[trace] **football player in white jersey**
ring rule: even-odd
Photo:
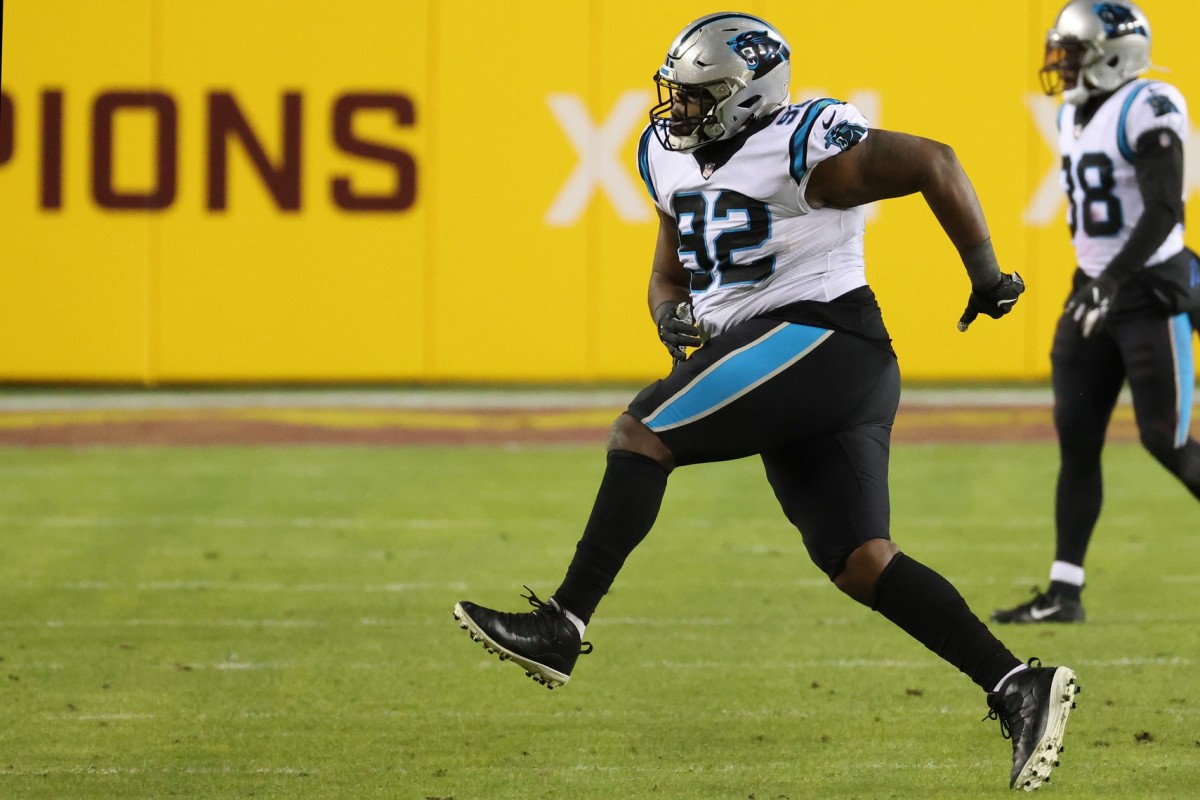
[[[878,612],[978,683],[1014,747],[1010,785],[1036,789],[1054,766],[1077,684],[1070,668],[1021,663],[987,628],[948,580],[898,549],[889,534],[888,462],[890,434],[899,398],[899,369],[876,299],[867,283],[863,259],[864,203],[920,192],[961,256],[972,287],[960,330],[982,313],[997,319],[1010,311],[1025,287],[1018,276],[999,270],[978,198],[952,149],[932,140],[871,128],[856,107],[830,99],[789,102],[790,51],[780,33],[758,17],[722,12],[691,22],[674,40],[656,76],[660,100],[638,145],[638,168],[658,212],[659,229],[648,292],[649,310],[675,363],[669,375],[645,388],[611,426],[606,469],[590,516],[562,584],[546,603],[530,592],[531,613],[503,613],[463,600],[453,614],[474,639],[551,687],[566,683],[581,651],[583,630],[629,554],[653,527],[671,470],[680,466],[758,455],[785,515],[798,529],[811,558],[841,591]]]
[[[1181,93],[1171,84],[1138,78],[1150,65],[1150,26],[1144,14],[1132,3],[1074,0],[1063,7],[1047,37],[1043,82],[1048,94],[1062,93],[1064,102],[1059,115],[1059,143],[1069,226],[1077,260],[1072,291],[1057,327],[1051,354],[1055,424],[1060,446],[1060,466],[1055,499],[1056,547],[1047,589],[1015,607],[994,611],[993,620],[1012,623],[1084,622],[1082,599],[1085,554],[1102,505],[1101,454],[1109,421],[1124,382],[1129,384],[1141,441],[1148,451],[1200,499],[1200,445],[1189,434],[1195,377],[1189,312],[1195,313],[1200,285],[1200,259],[1184,245],[1184,145],[1189,133],[1187,106]]]

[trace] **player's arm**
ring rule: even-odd
[[[685,347],[699,347],[702,343],[700,332],[692,319],[690,305],[689,274],[680,261],[678,255],[678,234],[675,219],[658,208],[659,227],[648,291],[648,304],[660,338],[675,360],[686,359]]]
[[[808,179],[804,198],[811,207],[848,208],[889,198],[920,193],[950,240],[958,250],[971,281],[972,293],[958,328],[964,331],[980,312],[997,319],[1011,310],[1024,286],[1018,274],[1009,275],[1000,271],[992,246],[986,221],[976,193],[952,148],[940,142],[903,133],[876,129],[852,147],[816,165]]]
[[[847,208],[881,200],[920,192],[954,245],[961,251],[975,246],[989,238],[988,228],[978,199],[952,148],[937,141],[902,133],[872,128],[869,135],[847,150],[816,165],[806,187],[805,199],[814,208],[824,207]]]
[[[1135,224],[1128,239],[1105,270],[1135,275],[1162,245],[1176,225],[1182,222],[1184,217],[1184,160],[1183,143],[1174,131],[1166,128],[1146,132],[1141,136],[1136,145],[1134,166],[1137,180],[1144,205],[1144,212]]]

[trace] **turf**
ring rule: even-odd
[[[486,654],[452,623],[451,606],[459,598],[519,610],[522,582],[547,596],[558,584],[591,503],[603,463],[598,448],[507,449],[285,447],[169,449],[0,449],[0,797],[9,798],[704,798],[955,798],[1005,795],[1012,753],[974,685],[871,612],[842,597],[809,562],[797,535],[786,526],[754,460],[689,468],[675,474],[657,528],[633,556],[587,632],[596,652],[581,659],[570,685],[550,692]],[[1195,798],[1200,781],[1200,632],[1200,509],[1187,493],[1135,446],[1113,446],[1106,456],[1107,504],[1089,562],[1086,626],[999,629],[1016,654],[1075,666],[1084,689],[1059,770],[1041,796]],[[980,614],[1024,599],[1030,585],[1043,583],[1051,551],[1052,445],[897,446],[893,460],[894,536],[906,551],[948,575]]]

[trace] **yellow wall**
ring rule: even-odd
[[[0,147],[0,380],[172,383],[222,381],[514,381],[643,380],[667,366],[643,303],[656,222],[634,166],[635,144],[654,96],[650,77],[680,26],[718,7],[701,1],[658,4],[621,0],[527,3],[520,8],[458,0],[272,0],[211,2],[11,0],[5,4],[2,92],[11,103],[12,154]],[[1021,271],[1031,288],[1013,316],[1000,323],[982,319],[966,336],[953,330],[969,286],[952,248],[918,197],[875,206],[867,235],[868,275],[881,299],[907,378],[1016,379],[1046,377],[1051,331],[1073,268],[1059,192],[1038,193],[1058,161],[1042,130],[1054,107],[1036,88],[1043,36],[1060,3],[978,4],[865,2],[849,6],[756,0],[740,7],[775,22],[793,47],[793,96],[830,95],[859,104],[875,126],[925,135],[954,145],[984,204],[1003,266]],[[1200,98],[1200,52],[1189,46],[1200,6],[1148,0],[1156,61],[1189,98]],[[1190,192],[1200,188],[1200,171],[1189,160]],[[61,101],[61,145],[52,125]]]

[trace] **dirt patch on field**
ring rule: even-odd
[[[0,411],[0,446],[111,446],[298,445],[359,445],[366,446],[604,444],[611,420],[619,413],[621,407],[606,408],[440,409],[328,408],[236,408],[169,410],[130,409],[85,410]],[[894,431],[895,442],[1032,442],[1053,441],[1051,410],[1043,406],[935,406],[902,406]],[[1130,408],[1118,407],[1109,436],[1109,441],[1137,441],[1137,435]]]

